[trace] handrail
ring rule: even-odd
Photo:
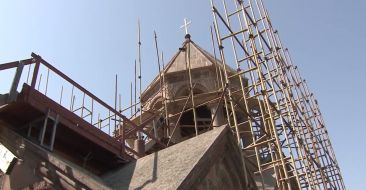
[[[27,59],[23,60],[17,61],[1,64],[0,67],[0,71],[3,70],[5,70],[13,68],[18,67],[20,61],[21,62],[22,62],[24,66],[27,65],[35,63],[34,61],[36,60],[33,59]]]
[[[45,66],[54,72],[80,90],[106,108],[110,110],[115,114],[120,117],[125,117],[124,115],[120,113],[103,101],[87,90],[79,84],[70,78],[60,71],[43,59],[38,55],[34,53],[32,53],[31,56],[37,60]]]
[[[144,122],[139,124],[135,124],[135,123],[120,112],[115,109],[86,89],[59,70],[46,61],[40,56],[32,52],[31,56],[32,58],[19,61],[11,62],[3,64],[0,64],[0,71],[8,69],[17,68],[20,62],[24,65],[28,65],[35,64],[31,77],[30,86],[31,88],[36,90],[36,83],[41,81],[37,81],[40,70],[41,65],[45,66],[48,70],[53,72],[59,77],[77,89],[82,93],[88,97],[93,101],[94,101],[104,109],[109,112],[123,120],[123,123],[131,126],[131,129],[127,130],[127,134],[132,134],[130,133],[138,131],[142,132],[159,143],[160,145],[160,142],[145,131],[144,132],[144,128],[154,119],[153,117]],[[116,138],[117,141],[121,141],[124,145],[124,138]],[[114,137],[109,131],[108,135]],[[91,123],[90,124],[97,128],[99,128]],[[124,126],[120,128],[126,130]],[[117,124],[121,126],[121,123]],[[60,105],[63,106],[61,103],[60,101]],[[118,121],[121,122],[121,120]],[[98,129],[101,130],[103,129]]]

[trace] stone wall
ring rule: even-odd
[[[0,121],[0,143],[9,149],[19,160],[9,175],[2,175],[1,180],[0,189],[71,189],[69,190],[78,189],[110,189],[97,177],[80,167],[71,163],[52,153],[47,151],[12,131],[6,123]]]
[[[240,151],[230,131],[227,127],[222,126],[173,146],[144,157],[131,164],[128,166],[105,175],[103,178],[109,185],[115,189],[214,189],[246,189],[245,175]]]

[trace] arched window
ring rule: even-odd
[[[179,122],[181,129],[181,135],[182,137],[186,137],[195,135],[195,126],[194,119],[193,110],[189,110],[189,111],[184,112]],[[210,127],[211,119],[211,112],[208,107],[204,105],[196,108],[196,115],[198,130],[199,132],[205,130],[206,130]]]

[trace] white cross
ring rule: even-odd
[[[188,21],[187,18],[184,18],[184,25],[183,25],[179,28],[184,28],[185,29],[185,33],[188,34],[188,27],[191,23],[191,21]]]

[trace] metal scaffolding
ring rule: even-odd
[[[297,67],[293,65],[289,52],[283,46],[277,31],[273,28],[267,11],[264,7],[262,0],[233,0],[229,2],[225,0],[216,1],[211,0],[217,42],[221,61],[224,66],[222,79],[228,86],[227,91],[226,102],[231,121],[230,125],[236,134],[238,142],[245,153],[246,161],[252,163],[251,172],[260,178],[261,185],[265,190],[265,173],[272,171],[276,180],[277,189],[345,189],[338,164],[327,133],[317,101],[309,90],[305,80],[300,75]],[[235,89],[231,87],[233,80],[239,80],[241,88]],[[229,73],[225,65],[229,65],[238,70],[236,74]],[[239,114],[245,114],[246,120],[240,121],[235,117]],[[247,78],[247,84],[242,80]]]
[[[165,148],[173,144],[198,135],[218,126],[215,120],[219,114],[224,115],[226,124],[231,128],[242,151],[244,168],[246,175],[245,181],[249,189],[307,189],[346,189],[341,174],[317,100],[310,91],[305,80],[300,76],[299,69],[293,65],[288,49],[284,48],[278,33],[273,27],[267,11],[264,7],[262,0],[210,0],[214,22],[211,31],[213,57],[193,43],[186,28],[186,40],[177,55],[182,52],[184,65],[183,75],[187,92],[184,96],[176,97],[169,95],[170,85],[166,75],[168,68],[164,66],[163,54],[159,52],[156,33],[154,32],[155,43],[159,74],[153,82],[156,86],[150,86],[147,90],[156,89],[152,97],[159,97],[160,105],[153,108],[149,107],[155,99],[146,99],[141,91],[141,57],[140,24],[138,24],[138,56],[135,66],[134,84],[130,83],[130,107],[121,108],[121,96],[118,92],[117,75],[115,85],[114,109],[37,55],[32,53],[32,59],[0,65],[0,71],[17,67],[21,75],[24,66],[28,66],[28,72],[23,90],[30,89],[32,93],[53,100],[44,106],[58,108],[67,116],[85,125],[85,129],[80,129],[81,135],[90,135],[86,132],[91,131],[96,144],[101,144],[112,153],[129,160],[142,157],[146,154]],[[200,85],[192,75],[198,69],[192,67],[192,48],[198,48],[214,66],[215,90],[198,92],[196,87]],[[178,128],[189,126],[195,131],[189,136],[176,141],[173,139]],[[203,106],[210,106],[211,118],[199,118],[198,110]],[[180,123],[185,113],[192,113],[192,123],[186,126]],[[7,102],[15,101],[17,84],[10,90]],[[47,111],[40,142],[42,145],[48,119],[51,111]],[[60,94],[52,94],[50,88],[62,84]],[[48,148],[52,152],[56,132],[55,128]],[[55,76],[60,79],[51,85],[51,76]],[[54,120],[54,128],[59,124],[58,114]],[[42,81],[42,73],[46,75],[46,81]],[[139,92],[137,92],[137,77],[139,81]],[[18,76],[15,83],[18,84],[21,76]],[[29,135],[33,129],[29,124]],[[135,141],[139,141],[143,144],[135,145]],[[130,110],[130,118],[125,117]],[[171,106],[180,103],[179,107]],[[110,144],[104,145],[107,139]],[[185,27],[189,24],[185,19]],[[155,148],[150,148],[156,144]]]

